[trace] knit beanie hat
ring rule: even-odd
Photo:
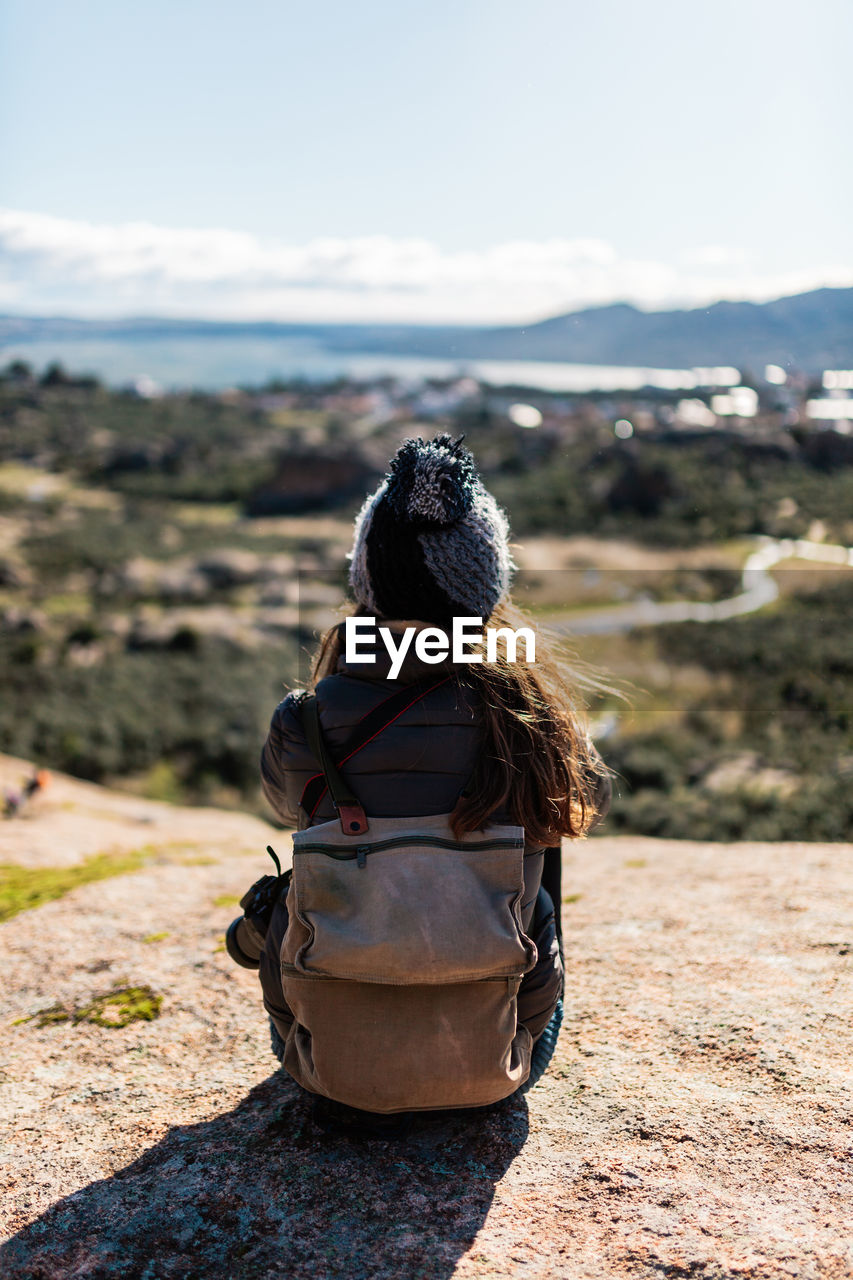
[[[472,454],[446,434],[426,443],[422,438],[405,440],[393,459],[387,476],[365,503],[356,520],[349,578],[356,601],[379,617],[420,619],[447,626],[454,616],[477,616],[485,622],[508,589],[512,565],[508,544],[509,529],[506,516],[480,481]]]

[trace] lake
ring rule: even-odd
[[[260,386],[273,379],[324,382],[341,376],[368,381],[386,376],[417,382],[432,378],[445,380],[466,374],[492,386],[514,385],[556,392],[635,391],[645,386],[688,391],[704,385],[736,385],[740,377],[735,369],[673,370],[509,360],[497,361],[338,352],[324,348],[309,338],[259,338],[255,336],[213,335],[203,337],[133,338],[68,338],[0,343],[0,368],[19,358],[40,371],[56,360],[71,374],[92,373],[111,386],[123,386],[145,377],[165,390],[189,389],[218,390],[235,386]]]

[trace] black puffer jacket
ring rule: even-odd
[[[474,766],[478,735],[476,712],[460,684],[450,680],[413,705],[347,763],[341,771],[369,815],[394,817],[450,812]],[[452,664],[426,665],[413,656],[405,661],[399,680],[388,680],[389,660],[384,650],[376,650],[376,665],[338,663],[338,672],[320,681],[315,691],[324,735],[334,757],[356,724],[378,704],[405,685],[428,678],[438,683],[454,672]],[[306,781],[318,772],[318,765],[308,746],[301,718],[298,694],[288,695],[275,711],[261,761],[262,787],[279,818],[295,825],[299,817],[299,803]],[[313,817],[312,824],[335,818],[335,809],[327,792]]]
[[[358,752],[340,771],[369,816],[388,817],[450,813],[474,769],[479,739],[478,712],[470,693],[452,679],[418,701]],[[322,727],[333,756],[359,721],[400,686],[431,677],[437,682],[454,671],[452,664],[423,664],[411,649],[396,681],[387,679],[390,662],[383,648],[375,649],[375,663],[347,664],[341,659],[336,673],[321,680],[315,689]],[[544,854],[543,846],[531,845],[525,849],[522,925],[538,945],[539,963],[524,979],[519,996],[518,1015],[536,1037],[544,1029],[558,1000],[562,984],[562,964],[554,928],[553,903],[540,891]],[[298,694],[290,694],[275,710],[261,760],[262,787],[274,811],[286,825],[310,825],[298,804],[306,783],[318,770],[318,763],[310,751],[300,715]],[[287,920],[284,904],[271,923],[260,974],[266,1007],[283,1038],[292,1019],[282,996],[278,956]],[[336,817],[327,792],[309,821],[312,825]],[[494,821],[509,821],[506,814],[495,813]]]

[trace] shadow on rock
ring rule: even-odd
[[[529,1128],[526,1100],[515,1097],[491,1109],[417,1116],[405,1140],[358,1139],[324,1132],[312,1123],[310,1098],[281,1073],[255,1087],[236,1109],[207,1122],[171,1130],[162,1141],[121,1171],[62,1200],[0,1248],[0,1272],[4,1277],[49,1280],[122,1276],[151,1280],[192,1280],[224,1275],[239,1280],[287,1277],[291,1280],[343,1275],[355,1280],[397,1280],[401,1276],[430,1280],[449,1277],[483,1223],[499,1181],[525,1142]]]

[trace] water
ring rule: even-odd
[[[465,374],[492,385],[515,385],[556,392],[633,391],[648,386],[677,390],[693,390],[715,372],[716,385],[731,385],[739,380],[736,370],[673,370],[508,360],[502,361],[450,359],[330,351],[311,338],[259,338],[255,336],[212,335],[203,337],[133,338],[72,338],[0,343],[0,368],[18,358],[40,371],[55,360],[73,374],[92,373],[111,386],[123,386],[148,377],[165,390],[194,388],[214,391],[235,386],[260,386],[273,379],[288,380],[302,378],[320,383],[342,376],[367,381],[388,375],[406,381],[421,381],[428,378],[449,379]]]

